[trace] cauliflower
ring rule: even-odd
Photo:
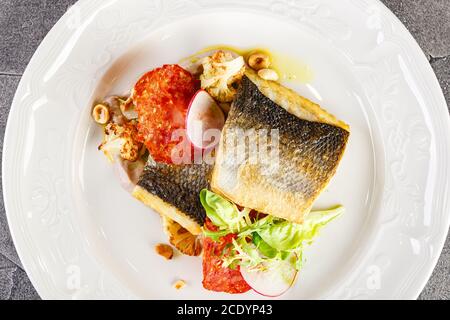
[[[206,90],[211,96],[221,103],[232,102],[237,92],[235,85],[242,79],[245,71],[245,62],[243,57],[234,58],[230,52],[218,51],[212,56],[204,58],[202,63],[204,72],[200,77],[202,89]]]
[[[142,145],[136,140],[137,132],[136,126],[132,123],[128,123],[121,125],[110,123],[105,127],[105,133],[104,142],[99,146],[99,150],[103,151],[107,157],[110,162],[114,162],[119,155],[122,159],[127,160],[133,162],[137,160],[139,156],[139,152]]]

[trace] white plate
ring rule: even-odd
[[[298,92],[322,105],[331,112],[351,125],[352,133],[347,152],[335,178],[316,204],[319,208],[342,202],[347,208],[345,216],[328,227],[307,253],[307,263],[296,286],[282,298],[292,299],[339,298],[416,298],[426,283],[440,254],[450,222],[449,198],[450,128],[447,108],[437,81],[425,57],[411,36],[391,12],[375,0],[233,1],[192,0],[188,1],[118,0],[82,0],[60,20],[43,42],[26,70],[16,94],[7,128],[3,164],[3,186],[8,219],[19,255],[31,280],[43,298],[121,298],[204,299],[233,297],[206,291],[201,286],[201,258],[180,257],[168,263],[154,253],[153,244],[166,241],[157,215],[132,198],[121,189],[104,157],[96,148],[101,139],[100,129],[90,120],[90,109],[94,101],[108,94],[126,92],[144,71],[165,63],[172,63],[204,47],[215,44],[227,44],[244,47],[264,46],[293,56],[313,69],[314,79],[306,85],[293,85]],[[178,278],[187,280],[188,286],[182,291],[175,291],[171,285]],[[256,294],[248,293],[241,298],[260,298]]]

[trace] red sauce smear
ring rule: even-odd
[[[224,292],[234,294],[244,293],[252,289],[245,281],[241,274],[239,267],[234,270],[230,268],[224,268],[222,265],[222,255],[228,244],[229,245],[236,236],[237,235],[231,234],[221,238],[219,242],[216,242],[209,238],[205,237],[203,244],[203,285],[205,289],[218,292]],[[205,223],[205,227],[212,231],[217,231],[217,228],[207,219]]]
[[[165,65],[145,74],[136,84],[133,91],[132,98],[138,114],[138,128],[140,140],[144,143],[156,162],[172,163],[172,150],[181,142],[178,140],[172,140],[172,134],[179,129],[185,129],[185,125],[189,103],[196,92],[199,88],[199,81],[192,76],[189,72],[177,65]]]

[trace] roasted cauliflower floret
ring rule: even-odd
[[[176,222],[165,216],[162,216],[164,230],[169,237],[169,242],[182,253],[189,256],[199,256],[202,251],[202,247],[201,238],[192,234]]]
[[[110,123],[105,128],[104,142],[99,146],[99,150],[103,151],[110,162],[114,162],[117,157],[133,162],[137,160],[139,156],[139,152],[143,144],[137,141],[137,127],[132,123],[128,123],[121,125]]]
[[[245,71],[245,62],[243,57],[234,58],[230,52],[219,51],[209,57],[204,58],[202,63],[203,67],[203,73],[200,77],[202,89],[206,90],[211,96],[221,103],[232,102],[237,92],[237,85],[241,80]]]

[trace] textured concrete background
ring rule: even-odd
[[[4,131],[12,99],[22,74],[32,55],[41,41],[53,25],[76,0],[0,0],[0,150],[2,150]],[[450,0],[382,0],[386,5],[396,14],[412,33],[428,57],[438,77],[449,105],[450,94],[449,90],[450,68]],[[0,196],[0,299],[40,299],[24,271],[11,240],[4,210],[3,200]],[[426,287],[422,293],[419,299],[450,299],[450,235],[446,244],[436,268]]]

